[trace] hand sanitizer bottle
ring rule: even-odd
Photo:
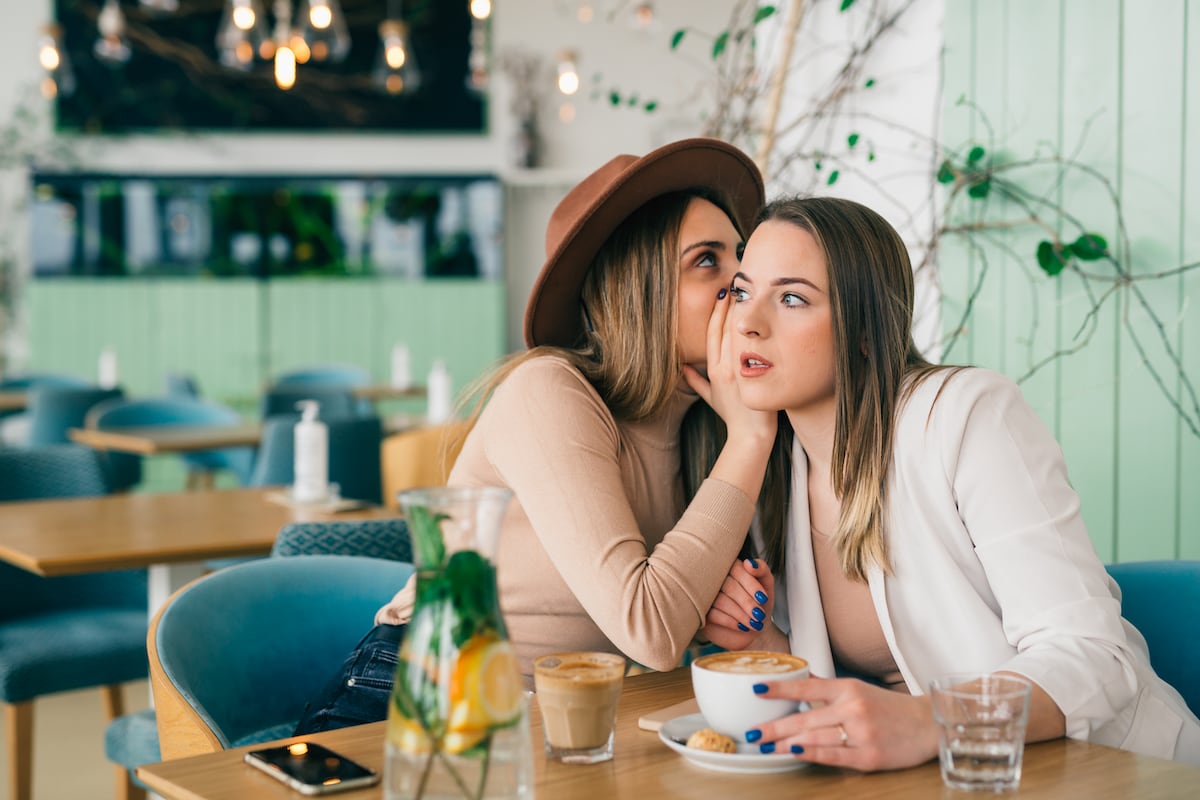
[[[407,346],[401,343],[397,343],[393,347],[391,353],[391,386],[398,390],[406,390],[411,386],[410,365],[410,355]]]
[[[451,378],[443,360],[435,359],[427,379],[427,423],[432,424],[439,424],[448,421],[452,415],[452,385]]]
[[[97,383],[101,388],[108,389],[115,388],[119,383],[117,353],[111,346],[106,346],[101,351],[98,358]]]
[[[328,497],[328,430],[326,425],[318,419],[319,403],[313,399],[297,402],[297,406],[301,411],[301,418],[294,427],[294,471],[293,500],[303,503],[321,502]]]

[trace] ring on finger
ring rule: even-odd
[[[838,723],[836,727],[837,727],[840,737],[840,742],[842,747],[847,747],[849,738],[847,733],[844,728],[842,723]]]

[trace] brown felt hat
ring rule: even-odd
[[[580,294],[584,279],[599,248],[630,215],[654,198],[671,192],[700,188],[728,198],[741,229],[747,232],[765,198],[762,177],[753,160],[733,146],[717,139],[692,138],[665,145],[644,156],[619,155],[584,179],[568,193],[551,214],[546,236],[547,259],[532,288],[525,312],[524,329],[526,345],[574,345],[580,333]]]

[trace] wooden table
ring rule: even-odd
[[[24,391],[0,391],[0,411],[20,411],[26,408],[28,404],[28,394]]]
[[[202,573],[204,559],[262,556],[268,554],[280,529],[290,521],[341,520],[395,517],[397,512],[377,506],[332,514],[270,502],[266,496],[279,488],[258,488],[162,493],[130,493],[91,498],[50,499],[24,502],[0,503],[0,559],[38,575],[53,576],[145,567],[149,568],[150,611],[155,612],[174,590]]]
[[[71,441],[104,451],[116,451],[150,456],[246,446],[255,447],[261,443],[262,425],[258,423],[245,423],[236,425],[200,426],[166,425],[99,429],[91,428],[72,428],[67,432]],[[383,420],[385,435],[411,429],[425,423],[422,416],[409,414],[392,414]]]
[[[395,387],[389,384],[377,384],[365,386],[353,387],[350,392],[354,397],[375,402],[383,400],[420,399],[427,397],[426,387],[413,385],[403,388]]]
[[[745,775],[714,772],[693,765],[665,746],[655,734],[638,729],[637,719],[643,714],[691,697],[690,680],[687,670],[629,677],[620,700],[614,760],[600,765],[574,766],[548,761],[541,746],[543,736],[535,701],[532,719],[537,796],[541,798],[637,798],[643,800],[666,798],[882,798],[943,798],[971,796],[943,788],[936,762],[897,772],[866,774],[815,766],[788,773]],[[1200,768],[1066,739],[1026,747],[1020,798],[1195,798],[1200,787]],[[229,800],[249,797],[294,800],[298,796],[281,783],[240,762],[248,746],[223,752],[138,767],[137,776],[165,797],[192,800]],[[382,771],[384,722],[299,738],[322,743],[374,769]],[[376,787],[338,795],[353,800],[383,797],[382,788]]]

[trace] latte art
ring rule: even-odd
[[[806,666],[806,662],[802,659],[783,653],[734,653],[715,654],[697,660],[697,666],[710,671],[740,674],[777,674],[795,671]]]

